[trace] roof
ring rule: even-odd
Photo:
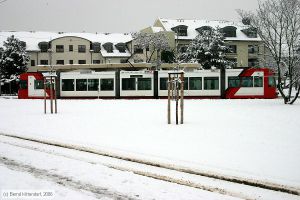
[[[245,25],[240,22],[227,21],[221,20],[206,20],[186,19],[171,19],[159,18],[158,20],[160,21],[166,31],[172,31],[172,28],[182,25],[187,26],[187,36],[178,36],[178,39],[182,39],[191,40],[195,38],[199,33],[196,30],[197,28],[205,26],[209,26],[214,28],[219,27],[219,28],[223,28],[227,26],[233,26],[237,28],[236,33],[236,37],[228,37],[224,40],[239,41],[261,41],[260,37],[254,38],[250,38],[244,33],[241,30],[249,28],[249,26]]]
[[[22,41],[26,42],[26,51],[39,51],[40,49],[38,46],[39,42],[48,42],[62,37],[71,36],[80,37],[88,40],[92,42],[98,42],[102,44],[109,42],[113,43],[114,53],[107,53],[102,46],[101,49],[101,53],[105,54],[104,58],[106,54],[110,57],[126,57],[131,55],[127,50],[125,53],[121,53],[116,49],[114,45],[118,43],[124,43],[131,42],[132,38],[131,34],[123,33],[72,33],[66,32],[62,33],[54,32],[42,32],[36,31],[38,32],[32,31],[28,32],[22,31],[0,31],[0,47],[2,47],[4,42],[9,36],[13,35]]]

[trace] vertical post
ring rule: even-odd
[[[175,90],[176,94],[175,92],[176,107],[176,125],[178,125],[178,107],[179,95],[178,80],[178,74],[176,74]]]
[[[46,114],[46,79],[44,76],[43,80],[44,78],[44,114]]]
[[[57,114],[57,97],[56,92],[57,86],[56,88],[57,81],[57,77],[54,77],[54,81],[55,89],[54,95],[55,107],[55,114]]]
[[[170,96],[171,82],[171,78],[169,73],[168,75],[168,124],[171,124],[171,107]]]
[[[184,120],[183,117],[184,103],[183,101],[184,97],[183,99],[184,95],[184,73],[181,73],[181,92],[180,99],[181,97],[180,101],[180,105],[181,109],[180,107],[181,113],[181,123],[182,125]]]
[[[50,104],[51,114],[53,114],[53,88],[52,81],[52,77],[50,74]]]

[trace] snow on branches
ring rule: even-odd
[[[218,68],[230,68],[234,63],[226,59],[225,54],[226,52],[230,52],[230,50],[225,44],[224,40],[225,38],[218,27],[215,29],[207,30],[203,30],[188,46],[186,52],[179,53],[179,59],[181,62],[194,63],[200,63],[204,69],[210,69],[215,67]]]
[[[27,70],[27,64],[29,60],[29,56],[26,53],[26,44],[18,39],[16,38],[12,35],[13,36],[8,37],[6,41],[3,43],[4,49],[0,49],[0,80],[15,80],[17,77],[19,75]]]

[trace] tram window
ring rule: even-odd
[[[160,90],[168,90],[168,78],[160,78]]]
[[[202,90],[202,78],[200,77],[190,77],[189,80],[189,89],[192,90]]]
[[[20,80],[19,84],[19,88],[22,89],[28,89],[28,85],[26,80]]]
[[[151,90],[151,78],[138,78],[138,90]]]
[[[74,79],[62,79],[62,91],[74,91]]]
[[[271,77],[268,77],[268,86],[271,87],[275,87],[276,85],[275,78],[273,76],[269,76]]]
[[[263,77],[255,76],[254,79],[254,87],[263,87]]]
[[[217,77],[204,77],[204,89],[207,90],[218,90],[219,88],[219,78]]]
[[[188,90],[189,82],[189,78],[188,77],[184,77],[184,90]]]
[[[234,88],[235,87],[240,87],[240,78],[238,77],[228,77],[228,87]]]
[[[76,91],[87,91],[87,79],[76,79]]]
[[[114,89],[114,79],[101,79],[100,86],[101,91],[113,91]]]
[[[123,78],[122,81],[122,90],[136,90],[136,82],[135,78]]]
[[[34,89],[44,89],[44,81],[42,80],[34,80]]]
[[[98,91],[99,79],[88,79],[88,91]]]
[[[241,77],[241,87],[253,87],[253,77]]]

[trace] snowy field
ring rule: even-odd
[[[43,114],[43,100],[0,99],[0,133],[16,135],[69,144],[74,144],[126,156],[192,168],[215,174],[220,174],[280,184],[300,190],[300,103],[296,101],[295,105],[283,105],[282,99],[272,100],[185,100],[185,124],[176,126],[174,122],[174,112],[172,125],[167,125],[167,100],[58,100],[58,115]]]

